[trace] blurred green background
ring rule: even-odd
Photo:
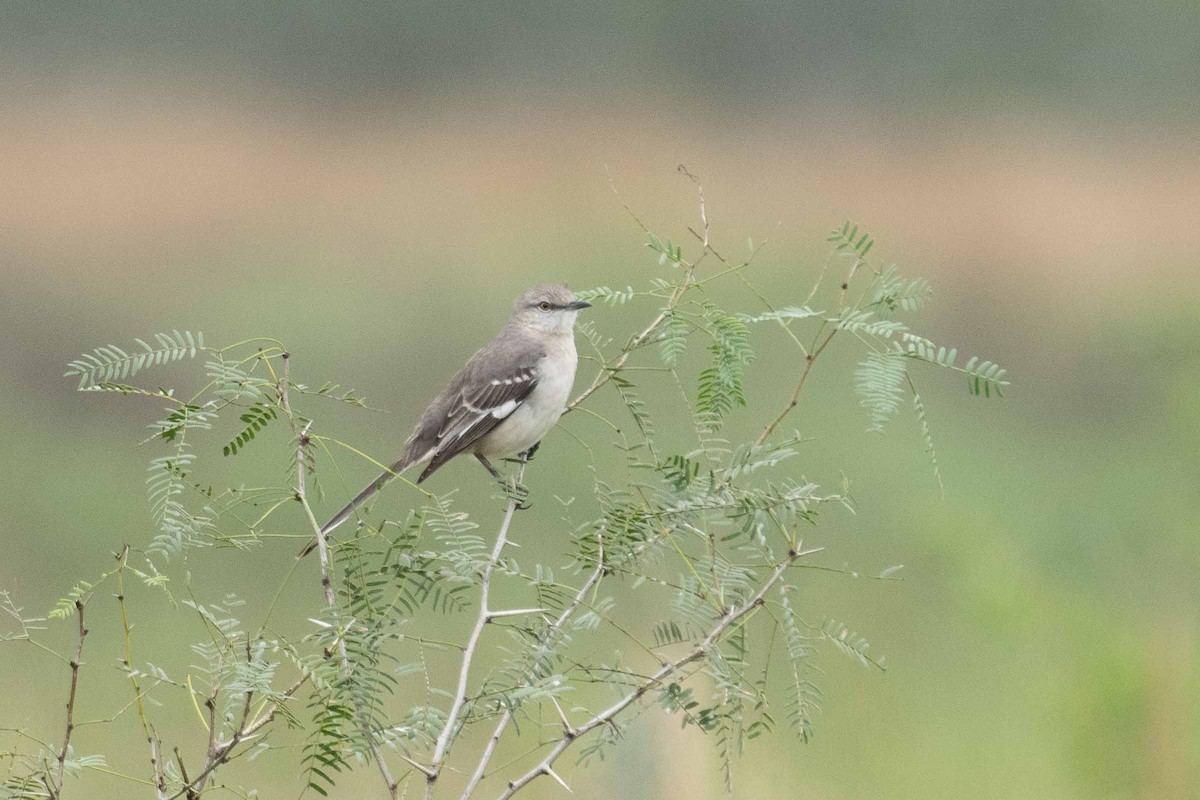
[[[536,281],[643,286],[660,270],[609,187],[606,167],[624,198],[658,234],[685,242],[698,214],[692,185],[674,172],[681,161],[704,179],[715,245],[732,254],[766,238],[753,277],[784,303],[802,301],[824,254],[824,232],[849,216],[876,235],[878,255],[932,281],[936,299],[918,323],[923,334],[1011,367],[1009,399],[984,403],[942,374],[920,374],[947,485],[940,497],[907,416],[884,437],[869,436],[852,392],[848,343],[819,372],[791,423],[816,439],[797,469],[829,485],[850,476],[860,513],[817,531],[827,564],[871,571],[904,562],[904,583],[805,575],[805,613],[848,621],[892,665],[886,676],[865,672],[834,652],[821,658],[826,708],[807,747],[783,733],[755,743],[737,773],[740,798],[1180,798],[1200,796],[1200,676],[1198,670],[1200,267],[1200,5],[1169,0],[1122,3],[794,2],[649,4],[235,3],[103,4],[5,3],[0,10],[0,441],[4,441],[1,582],[31,612],[44,612],[77,578],[95,576],[115,548],[151,538],[142,480],[152,446],[136,447],[157,408],[76,393],[62,366],[83,349],[175,327],[203,330],[213,344],[270,334],[290,344],[301,379],[355,386],[387,415],[331,410],[328,425],[382,458],[396,452],[435,384],[502,323],[509,298]],[[614,758],[571,776],[577,796],[644,798],[723,796],[714,753],[701,736],[650,714]],[[0,725],[57,732],[66,676],[35,652],[7,645],[0,652]],[[292,563],[292,541],[253,553],[201,553],[196,569],[253,601],[272,591]],[[764,329],[749,380],[760,409],[777,409],[797,374],[794,355]],[[583,454],[562,431],[548,441],[531,488],[546,498],[587,492],[571,475]],[[200,638],[144,595],[139,640],[144,651]],[[144,774],[139,734],[123,725],[79,733],[81,751],[111,750],[106,737],[129,734],[113,763]],[[107,596],[94,613],[93,669],[114,687],[114,608]],[[262,797],[292,796],[300,784],[285,757],[265,762]],[[595,312],[601,330],[621,335],[640,319],[637,309]],[[553,529],[556,511],[549,501],[530,513],[531,538]],[[128,696],[85,695],[89,715],[112,713]],[[291,602],[320,606],[312,575],[292,585]],[[446,490],[475,469],[456,462],[437,477]],[[127,784],[98,782],[97,797],[134,797]],[[761,427],[763,411],[732,420],[734,433]],[[603,442],[602,429],[568,418],[570,431]],[[60,624],[46,640],[64,645],[71,632]],[[374,791],[374,774],[346,784]]]

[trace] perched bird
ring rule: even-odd
[[[563,285],[540,285],[526,291],[515,300],[510,318],[498,335],[474,354],[424,412],[396,462],[355,497],[322,528],[323,534],[332,531],[392,478],[419,463],[429,461],[416,481],[422,482],[446,462],[462,453],[469,452],[500,482],[504,479],[488,459],[512,457],[535,449],[565,411],[578,363],[573,328],[578,312],[591,304],[578,299]],[[299,555],[304,556],[316,546],[315,538]]]

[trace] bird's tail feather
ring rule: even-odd
[[[361,491],[343,508],[322,527],[321,532],[325,536],[354,514],[357,509],[375,494],[387,483],[402,472],[413,463],[409,458],[402,458],[381,474]],[[318,545],[315,537],[297,554],[297,558],[302,558],[314,550]]]

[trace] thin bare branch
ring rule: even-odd
[[[66,704],[66,718],[63,742],[57,756],[57,767],[53,780],[48,782],[47,786],[52,798],[60,798],[65,775],[65,766],[68,755],[71,737],[75,727],[74,720],[79,674],[82,663],[84,641],[88,633],[85,623],[85,602],[82,597],[75,600],[75,606],[78,623],[78,635],[75,654],[69,663],[71,675],[68,696]]]

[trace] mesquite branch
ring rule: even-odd
[[[139,679],[132,669],[132,630],[127,607],[125,591],[124,574],[128,561],[130,549],[127,544],[117,556],[116,580],[117,584],[117,598],[122,624],[124,647],[122,662],[128,674],[141,727],[150,748],[150,761],[156,796],[156,800],[166,800],[166,780],[160,759],[160,745],[145,710],[144,695]]]
[[[53,799],[60,798],[65,775],[65,768],[71,739],[75,726],[75,712],[79,673],[82,663],[84,641],[88,633],[85,623],[85,601],[81,598],[75,600],[75,606],[78,625],[78,637],[74,656],[69,662],[71,676],[66,707],[65,731],[62,744],[57,757],[57,766],[54,776],[45,781],[47,790]]]
[[[826,348],[839,330],[838,323],[834,321],[834,328],[822,339],[827,321],[823,320],[815,335],[811,348],[802,348],[805,353],[805,365],[788,402],[778,415],[763,429],[755,442],[755,446],[761,446],[793,409],[798,405],[799,397],[817,359]],[[865,262],[860,258],[855,258],[840,288],[838,302],[834,316],[837,317],[845,307],[845,302],[850,282],[858,268]],[[813,285],[814,295],[817,287]],[[785,329],[790,330],[785,324]]]

